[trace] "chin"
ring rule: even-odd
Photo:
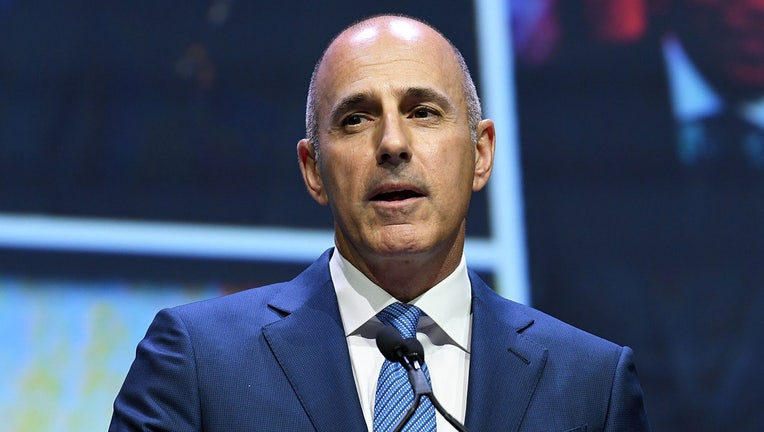
[[[382,242],[372,249],[381,257],[390,258],[415,257],[420,255],[424,255],[433,250],[433,245],[423,242],[419,239],[414,241],[408,241],[404,239],[397,239],[397,241],[392,241]]]
[[[425,246],[407,243],[403,244],[385,244],[375,248],[377,254],[383,257],[393,258],[407,256],[414,257],[414,256],[426,254],[431,249]]]
[[[372,234],[374,237],[371,243],[375,245],[374,249],[381,255],[417,254],[425,252],[432,247],[432,243],[428,241],[429,233],[424,233],[412,226],[388,226],[380,229]]]

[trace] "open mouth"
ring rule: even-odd
[[[384,201],[389,202],[396,201],[400,201],[413,198],[422,197],[425,195],[414,190],[407,190],[399,190],[382,192],[375,195],[370,199],[373,201]]]

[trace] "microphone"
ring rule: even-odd
[[[378,349],[388,361],[400,363],[407,372],[408,378],[414,392],[414,402],[393,432],[400,432],[418,408],[421,401],[422,396],[427,396],[435,408],[458,432],[470,432],[463,425],[446,411],[437,400],[428,381],[421,368],[424,363],[424,350],[422,344],[415,338],[404,339],[397,330],[389,326],[384,326],[377,333],[376,342]]]
[[[403,340],[404,346],[407,352],[406,356],[413,362],[417,362],[421,366],[424,362],[425,353],[422,344],[415,338],[408,338]]]
[[[383,326],[378,332],[376,338],[376,343],[379,350],[386,359],[392,362],[401,362],[408,350],[408,349],[402,336],[396,329],[390,326]]]

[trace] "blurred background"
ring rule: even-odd
[[[0,0],[0,338],[0,413],[5,431],[105,431],[114,399],[148,324],[159,309],[293,277],[332,243],[330,212],[311,201],[301,181],[294,146],[304,135],[304,104],[310,73],[323,48],[340,29],[363,16],[390,11],[416,16],[436,26],[461,49],[478,85],[486,115],[498,122],[497,168],[489,188],[475,196],[468,222],[467,260],[505,296],[536,307],[591,332],[633,348],[654,430],[760,430],[764,425],[764,374],[759,363],[764,347],[764,3],[759,0],[666,0],[390,1],[378,6],[347,1],[244,2],[232,0],[141,2],[38,1]]]

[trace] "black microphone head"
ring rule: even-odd
[[[398,363],[406,352],[406,348],[403,337],[398,330],[390,326],[384,326],[377,332],[376,339],[377,347],[387,360]]]
[[[422,344],[415,338],[408,338],[403,341],[405,348],[406,352],[406,357],[413,361],[417,361],[420,365],[424,363],[425,353]]]

